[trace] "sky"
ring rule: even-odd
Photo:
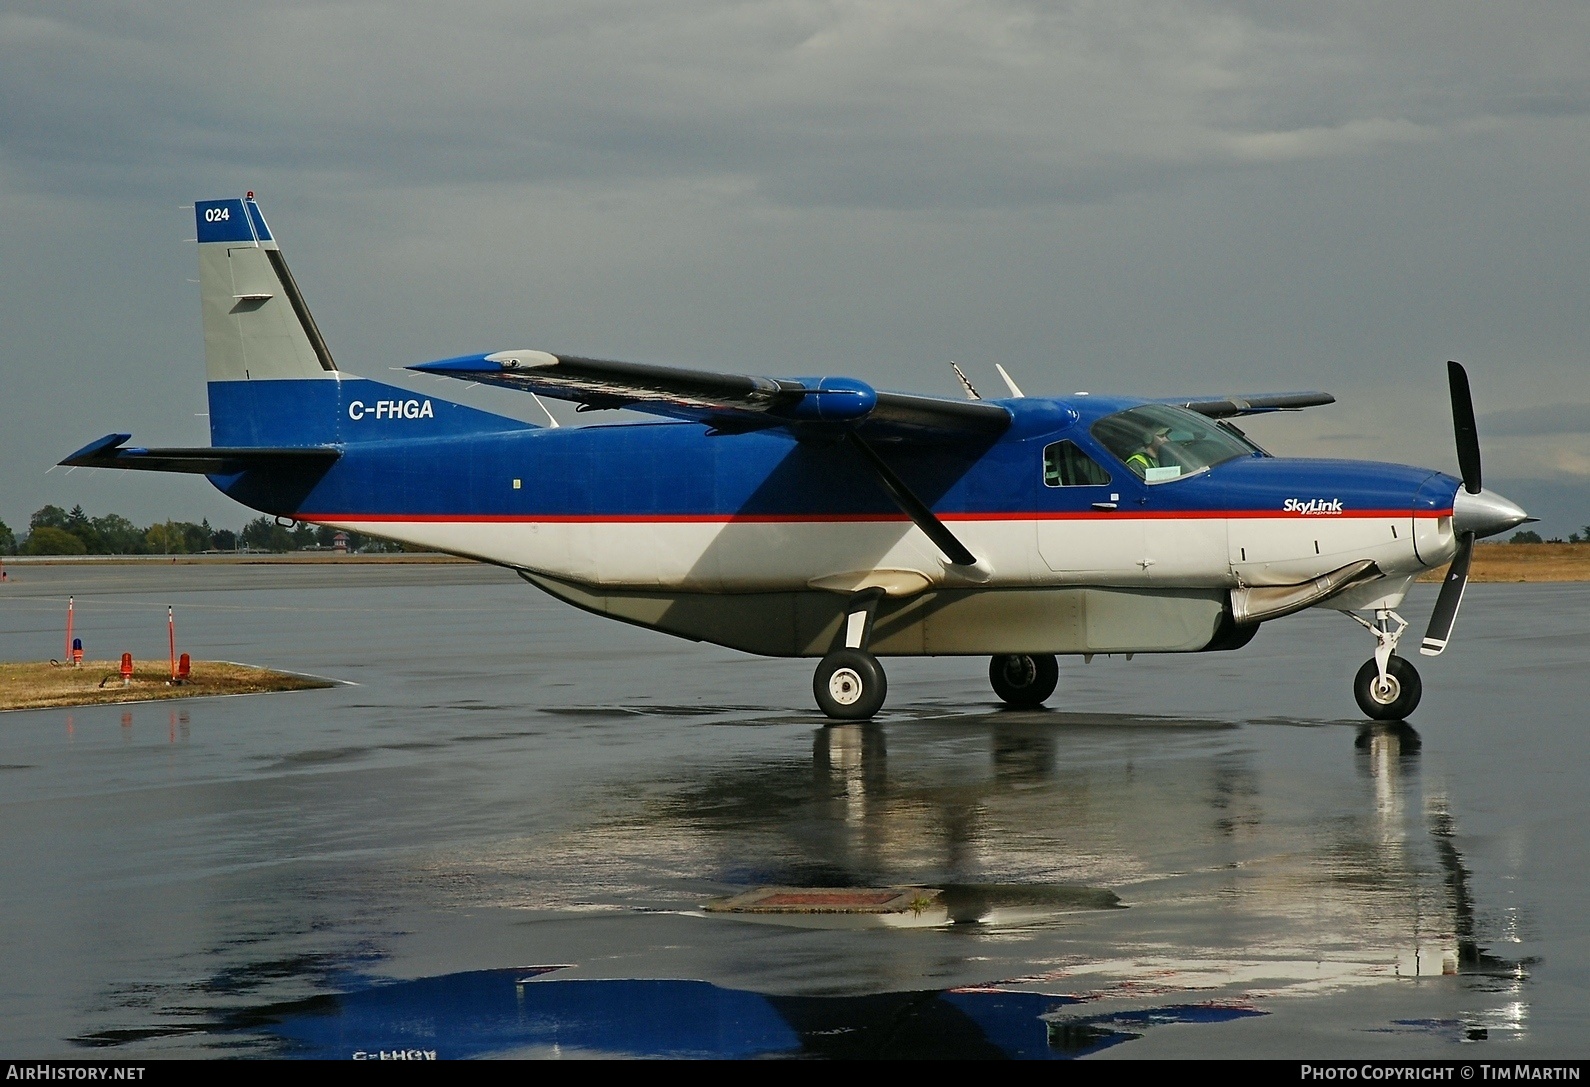
[[[1549,536],[1590,524],[1590,212],[1590,5],[1466,3],[1055,2],[895,0],[400,3],[0,2],[0,520],[18,530],[42,504],[238,526],[253,515],[195,477],[53,469],[53,462],[103,433],[128,431],[140,445],[207,443],[192,202],[255,191],[340,368],[534,419],[516,394],[393,372],[393,367],[470,352],[520,348],[763,374],[850,374],[885,388],[957,396],[951,358],[989,393],[1001,362],[1030,395],[1094,391],[1161,396],[1318,389],[1335,394],[1335,406],[1256,420],[1250,431],[1277,454],[1385,459],[1456,471],[1444,361],[1469,366],[1489,486],[1531,507]]]

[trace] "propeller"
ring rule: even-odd
[[[1482,495],[1481,459],[1470,386],[1464,367],[1455,361],[1448,361],[1448,374],[1458,460],[1463,482],[1463,492],[1476,498],[1465,502],[1462,491],[1454,500],[1454,528],[1458,533],[1458,548],[1441,589],[1420,649],[1422,655],[1437,656],[1447,647],[1466,585],[1475,542],[1482,529],[1488,535],[1522,521],[1527,515],[1512,503],[1493,495]]]
[[[1468,378],[1464,366],[1454,361],[1448,361],[1448,373],[1458,459],[1465,491],[1478,496],[1482,489],[1481,462],[1476,423]]]
[[[1472,531],[1460,535],[1458,550],[1448,570],[1420,648],[1420,654],[1428,656],[1440,655],[1448,643],[1466,585],[1476,536]]]

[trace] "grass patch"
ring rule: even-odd
[[[320,689],[337,685],[332,681],[318,677],[287,673],[229,662],[193,661],[189,679],[180,685],[169,683],[169,667],[165,661],[138,666],[129,684],[124,684],[117,661],[85,661],[79,669],[45,662],[0,662],[0,711],[81,706],[153,700]]]
[[[1482,543],[1476,546],[1469,579],[1477,583],[1562,582],[1590,581],[1590,544],[1543,543],[1539,544]],[[1444,581],[1446,571],[1444,567],[1422,575],[1419,581]]]

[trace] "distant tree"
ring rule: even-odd
[[[106,552],[102,540],[80,504],[75,506],[67,515],[64,529],[83,541],[87,553],[98,554]]]
[[[250,549],[259,551],[284,552],[292,550],[294,546],[292,535],[285,528],[275,523],[271,518],[261,517],[246,524],[242,533],[242,542]]]
[[[145,531],[126,518],[115,513],[92,519],[90,523],[98,538],[101,554],[145,554],[149,549]]]
[[[260,517],[245,524],[240,535],[240,539],[243,546],[252,550],[269,550],[271,522],[268,518]]]
[[[30,532],[21,549],[23,554],[32,555],[73,555],[86,553],[87,549],[80,538],[64,529],[42,524]]]
[[[237,534],[227,529],[215,530],[213,537],[213,546],[217,549],[223,551],[232,551],[237,548],[238,540]]]
[[[209,548],[211,535],[207,526],[178,521],[168,521],[150,526],[145,535],[150,549],[153,553],[170,554],[184,554],[199,553]]]
[[[210,548],[213,532],[210,528],[206,519],[201,523],[181,522],[177,523],[182,531],[184,552],[192,554],[202,553]]]
[[[316,526],[300,523],[291,530],[291,543],[292,549],[299,550],[314,546],[317,540]]]
[[[1518,544],[1536,544],[1544,542],[1540,535],[1534,531],[1524,530],[1516,533],[1510,538],[1509,543]]]
[[[0,554],[14,554],[16,550],[16,542],[13,532],[4,522],[0,520]]]
[[[349,550],[367,554],[401,553],[404,547],[394,541],[353,533],[349,533]]]
[[[68,513],[59,506],[51,505],[46,505],[32,515],[29,526],[30,532],[42,527],[47,527],[65,530],[68,524]]]
[[[150,552],[157,554],[169,554],[181,551],[181,535],[172,521],[152,524],[145,533]]]

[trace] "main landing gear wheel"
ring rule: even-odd
[[[871,654],[859,649],[843,648],[830,653],[822,659],[814,675],[813,690],[818,705],[827,717],[843,720],[863,720],[873,717],[883,705],[887,692],[887,681],[880,662]]]
[[[1371,719],[1384,721],[1405,719],[1417,707],[1422,695],[1422,682],[1415,667],[1404,658],[1394,655],[1388,658],[1386,680],[1382,685],[1375,659],[1367,660],[1355,677],[1354,694],[1360,708]]]
[[[1056,689],[1059,674],[1057,661],[1054,655],[1007,654],[992,657],[989,671],[990,681],[995,693],[1010,706],[1023,709],[1031,709],[1042,705]]]

